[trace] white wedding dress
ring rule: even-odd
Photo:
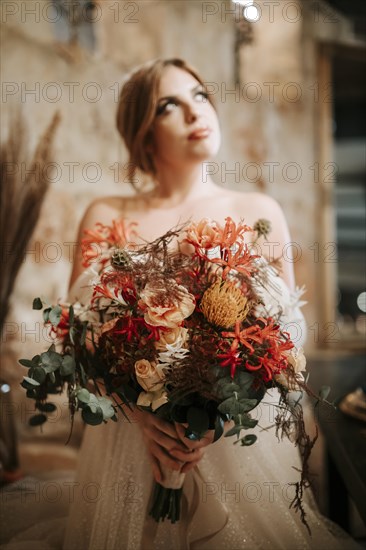
[[[167,520],[158,524],[148,515],[153,479],[148,457],[139,426],[120,418],[117,423],[110,421],[105,425],[86,427],[79,458],[79,465],[75,479],[63,483],[63,502],[58,501],[56,510],[41,502],[30,507],[35,518],[32,525],[15,535],[8,544],[0,547],[9,550],[180,550],[301,550],[356,550],[361,547],[339,528],[320,514],[310,490],[305,491],[304,502],[307,521],[311,529],[310,536],[295,510],[288,508],[295,491],[291,484],[299,479],[300,459],[297,448],[286,439],[279,443],[273,429],[261,431],[273,423],[274,411],[273,403],[278,402],[278,394],[273,390],[252,414],[259,422],[256,428],[247,433],[257,433],[258,439],[250,448],[234,445],[235,438],[223,438],[208,447],[198,469],[188,473],[184,482],[181,521],[173,525]],[[26,511],[19,499],[14,505],[9,498],[3,512],[9,516],[5,521],[18,523],[20,531]],[[86,272],[72,289],[70,298],[81,297],[90,274]],[[304,319],[295,305],[286,315],[300,323]],[[39,511],[37,522],[35,509],[38,505]]]

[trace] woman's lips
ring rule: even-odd
[[[198,140],[206,138],[210,134],[211,130],[207,127],[205,128],[203,128],[195,130],[189,134],[188,139],[191,140]]]

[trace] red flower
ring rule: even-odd
[[[238,351],[238,341],[234,340],[229,350],[225,353],[218,354],[217,357],[223,360],[220,363],[222,367],[230,366],[230,374],[233,379],[237,367],[243,362]]]

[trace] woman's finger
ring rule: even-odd
[[[195,449],[191,451],[182,451],[177,449],[173,449],[170,451],[170,455],[179,460],[186,463],[197,462],[202,458],[204,454],[204,450],[201,448],[199,449]]]
[[[173,470],[180,471],[183,464],[183,462],[179,460],[174,458],[164,451],[164,449],[158,445],[155,441],[151,440],[149,444],[149,449],[151,453],[159,462],[161,464]]]
[[[170,452],[174,448],[183,451],[187,449],[179,439],[170,437],[153,425],[152,427],[146,429],[150,437],[157,443],[167,451]]]
[[[161,483],[162,479],[162,473],[160,467],[159,462],[149,450],[149,456],[151,464],[153,474],[154,478],[157,483]]]

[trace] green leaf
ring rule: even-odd
[[[93,425],[98,425],[102,423],[103,421],[103,412],[101,408],[97,407],[95,411],[91,410],[90,406],[86,405],[82,410],[82,417],[84,421],[88,424]]]
[[[31,377],[40,384],[41,384],[44,382],[46,378],[46,374],[45,370],[41,367],[36,367],[31,369],[30,374]]]
[[[235,435],[239,435],[241,430],[246,428],[242,425],[238,424],[229,429],[224,435],[225,437],[229,437]]]
[[[236,392],[240,391],[240,386],[231,381],[230,382],[222,387],[221,390],[220,396],[222,396],[222,398],[226,399],[232,396],[233,396],[234,392]]]
[[[76,394],[77,399],[81,402],[86,404],[89,403],[90,399],[90,392],[85,388],[81,388]]]
[[[50,372],[49,375],[50,380],[52,384],[55,384],[56,382],[56,377],[54,372]]]
[[[83,325],[82,332],[80,339],[80,344],[83,345],[84,345],[86,340],[87,330],[88,323],[86,321]]]
[[[222,435],[224,431],[224,422],[223,418],[219,415],[217,415],[215,421],[214,430],[214,437],[213,442],[217,441]]]
[[[48,352],[43,352],[41,355],[41,362],[45,372],[50,373],[56,370],[61,366],[62,362],[62,356],[58,353],[54,351],[46,351]]]
[[[41,310],[43,307],[42,300],[38,297],[33,300],[32,309],[35,310]]]
[[[24,381],[32,387],[38,386],[41,384],[36,380],[35,380],[32,378],[25,376],[23,377],[23,381]]]
[[[70,305],[69,310],[69,324],[71,327],[74,323],[74,309],[72,305]]]
[[[69,355],[65,355],[62,360],[62,363],[60,368],[60,372],[62,376],[68,376],[74,373],[76,368],[75,361],[73,357]]]
[[[332,389],[328,386],[322,386],[319,391],[319,395],[318,393],[320,399],[323,400],[327,399],[328,396],[331,390]]]
[[[49,314],[49,320],[53,326],[57,327],[61,319],[62,309],[60,305],[56,305],[55,307],[51,308],[51,310]]]
[[[77,329],[73,326],[72,325],[69,331],[69,334],[70,340],[73,345],[75,345],[76,341],[75,337],[77,336]]]
[[[21,359],[20,358],[19,363],[22,365],[28,368],[31,368],[35,366],[33,362],[33,360]]]
[[[37,409],[43,412],[45,412],[49,413],[54,412],[57,408],[55,404],[53,403],[37,403],[36,406]]]
[[[43,414],[39,414],[32,416],[29,420],[29,424],[32,426],[37,426],[41,425],[47,421],[47,416]]]
[[[257,404],[257,399],[241,399],[239,400],[234,397],[230,397],[221,403],[218,407],[219,411],[224,414],[229,414],[233,416],[240,414],[245,413],[253,409]]]
[[[52,308],[50,307],[49,307],[43,310],[43,319],[46,324],[49,320],[49,314]]]
[[[243,415],[242,416],[242,425],[243,425],[245,429],[251,429],[255,427],[257,425],[258,421],[259,420],[253,419],[249,416],[250,415],[245,414]]]
[[[105,397],[98,397],[98,401],[99,405],[102,410],[103,414],[103,419],[106,420],[111,418],[115,415],[115,411],[113,406],[112,401]]]
[[[257,440],[257,436],[253,434],[249,434],[245,436],[240,440],[242,446],[249,446],[253,445],[256,441]]]
[[[254,376],[250,373],[241,371],[237,371],[235,374],[234,378],[234,382],[239,385],[241,389],[245,389],[249,390],[253,384],[254,380]]]

